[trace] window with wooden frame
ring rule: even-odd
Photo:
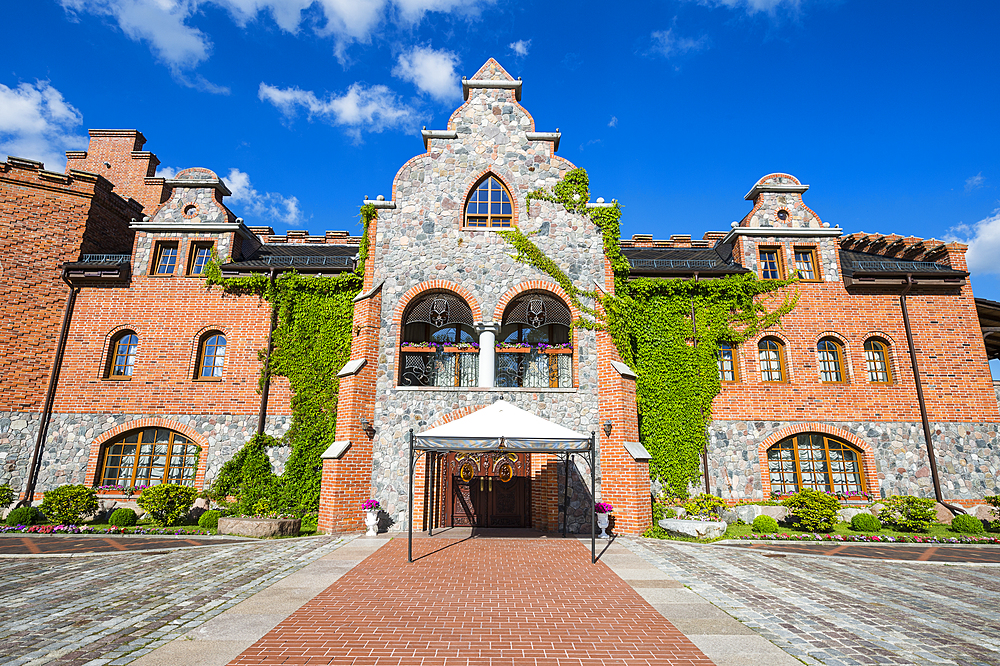
[[[163,242],[157,243],[152,275],[171,275],[175,272],[178,256],[178,243],[175,241],[171,242]]]
[[[197,370],[195,378],[199,380],[221,380],[223,376],[226,348],[226,338],[222,333],[213,332],[203,336],[199,346],[199,352]]]
[[[785,382],[785,349],[783,344],[775,338],[764,338],[758,344],[758,350],[762,382]]]
[[[106,375],[107,379],[126,380],[131,378],[136,358],[138,338],[134,331],[128,330],[118,333],[112,340],[108,352],[108,361]]]
[[[188,271],[188,275],[202,275],[208,262],[210,261],[213,244],[212,242],[192,242],[189,248]]]
[[[779,247],[762,247],[758,249],[761,272],[761,278],[767,280],[775,280],[782,279],[783,275],[782,267],[781,250]]]
[[[478,338],[471,309],[465,301],[454,293],[436,292],[422,296],[409,305],[403,320],[403,334],[401,342],[401,359],[399,381],[401,386],[445,387],[478,386],[479,356]]]
[[[866,341],[864,345],[865,352],[866,366],[869,382],[889,384],[893,381],[889,359],[889,344],[883,340],[873,338]]]
[[[484,178],[473,188],[466,205],[465,227],[473,228],[512,228],[512,199],[506,186],[492,174]]]
[[[737,382],[739,377],[735,354],[735,348],[733,344],[728,342],[720,342],[718,346],[717,359],[719,374],[719,378],[721,382]]]
[[[838,341],[832,338],[824,338],[817,344],[817,351],[819,359],[819,368],[821,381],[825,383],[844,383],[846,379],[846,373],[844,367],[844,352],[843,345]]]
[[[103,449],[98,486],[143,487],[171,483],[190,486],[194,484],[199,451],[199,447],[182,434],[163,428],[146,428],[125,433],[106,445]]]
[[[859,494],[867,491],[862,467],[863,457],[861,451],[844,442],[820,433],[803,433],[780,441],[768,449],[767,455],[772,494],[787,495],[799,492],[803,487],[829,493]]]
[[[798,278],[802,281],[808,282],[821,280],[819,273],[815,248],[794,248],[795,265]]]

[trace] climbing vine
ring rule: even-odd
[[[687,496],[689,486],[701,477],[700,455],[706,444],[706,428],[711,418],[712,402],[720,390],[717,362],[718,344],[723,341],[738,345],[777,323],[797,304],[798,294],[782,289],[793,283],[794,279],[762,281],[750,273],[713,280],[668,280],[645,278],[629,279],[630,266],[620,247],[620,204],[587,207],[590,186],[584,169],[574,169],[550,192],[538,189],[527,196],[526,209],[537,199],[563,205],[567,211],[588,216],[601,230],[605,255],[610,261],[614,277],[614,293],[582,290],[524,234],[516,229],[498,231],[516,250],[515,259],[545,272],[562,286],[573,302],[588,318],[574,322],[579,327],[607,329],[623,361],[637,372],[636,387],[641,439],[652,455],[650,475],[662,480],[674,496]]]
[[[206,267],[207,285],[220,287],[228,293],[240,295],[255,295],[271,304],[278,315],[273,338],[274,346],[269,362],[261,369],[261,383],[268,376],[287,377],[292,393],[292,421],[289,430],[280,440],[267,436],[255,436],[223,466],[210,492],[216,497],[236,496],[242,513],[259,512],[264,502],[264,512],[287,512],[301,515],[318,510],[322,465],[321,454],[334,440],[336,424],[339,381],[337,374],[350,357],[353,316],[353,299],[361,290],[365,263],[368,253],[368,227],[377,215],[374,205],[367,204],[361,208],[363,231],[356,271],[332,277],[303,276],[293,271],[281,274],[274,281],[262,274],[236,278],[223,278],[216,261]],[[265,448],[281,444],[290,445],[292,450],[282,475],[274,475]],[[262,363],[267,355],[260,351]]]

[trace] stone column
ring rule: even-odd
[[[480,324],[477,328],[479,335],[479,343],[480,347],[479,356],[479,387],[492,388],[495,382],[495,347],[497,326],[491,323],[489,324]]]

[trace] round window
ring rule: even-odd
[[[784,221],[788,219],[789,215],[788,211],[782,209],[777,212],[777,216],[779,220]]]

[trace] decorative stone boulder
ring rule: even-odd
[[[756,517],[763,514],[762,509],[765,507],[758,505],[746,504],[748,505],[739,505],[733,508],[733,510],[741,521],[742,520],[745,524],[751,524]]]
[[[843,522],[850,523],[854,516],[863,513],[869,513],[868,508],[861,508],[849,507],[840,509],[837,513],[838,520]]]
[[[219,517],[217,534],[223,534],[261,538],[284,536],[296,536],[300,533],[301,519],[274,519],[231,517]]]
[[[991,506],[987,505],[978,505],[968,509],[969,514],[983,521],[992,521],[1000,519],[1000,512],[999,512]]]
[[[734,510],[730,509],[723,509],[720,513],[720,520],[724,522],[728,525],[732,525],[737,523],[740,519],[738,514]]]
[[[720,537],[726,532],[727,524],[722,521],[708,521],[673,519],[664,519],[659,521],[659,526],[673,536],[684,536],[705,539],[716,538]]]
[[[950,524],[954,516],[952,512],[940,503],[936,502],[934,508],[936,515],[936,520],[941,523]]]

